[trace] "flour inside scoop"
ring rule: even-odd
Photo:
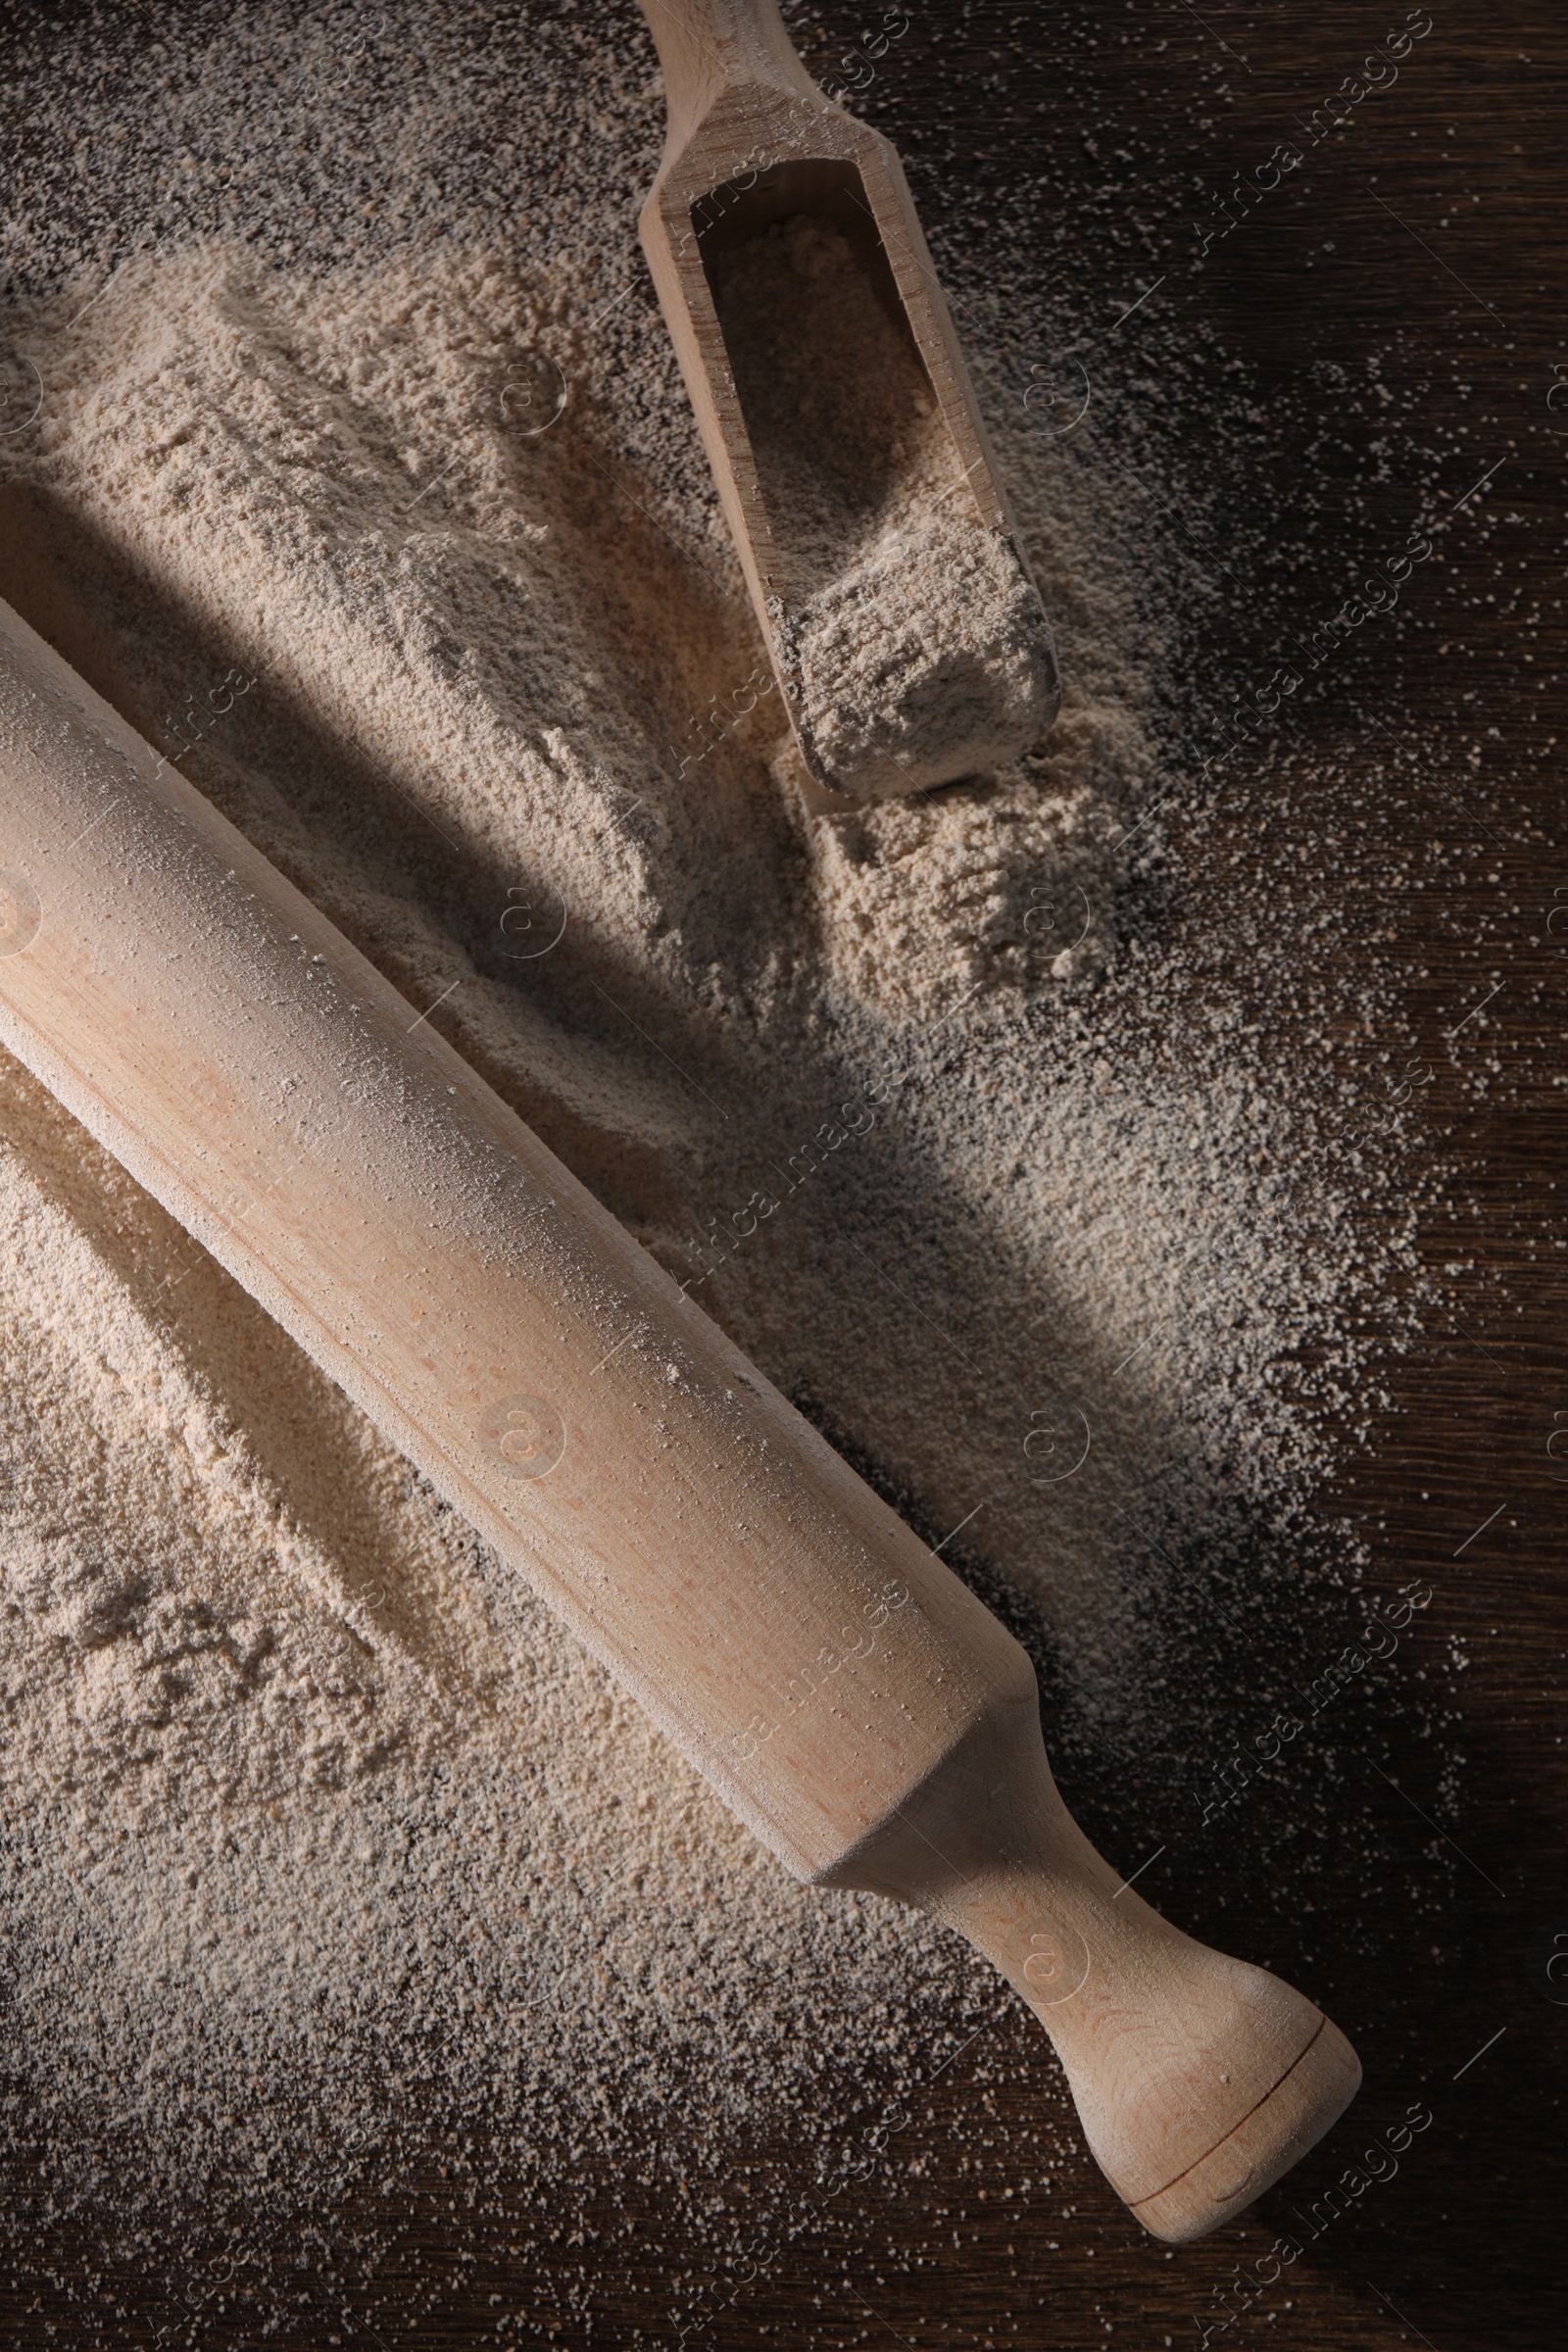
[[[1012,538],[984,522],[878,248],[864,253],[833,222],[800,213],[713,261],[713,292],[779,566],[770,618],[803,753],[820,782],[856,801],[903,795],[993,770],[1016,759],[1046,733],[1056,709],[1056,671],[1043,604]]]

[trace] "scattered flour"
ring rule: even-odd
[[[1067,662],[1062,717],[982,781],[813,817],[775,761],[782,718],[651,301],[619,300],[660,130],[657,92],[558,41],[539,70],[570,128],[544,172],[502,157],[409,218],[396,209],[460,101],[435,74],[412,129],[365,80],[365,119],[410,159],[382,213],[366,205],[350,141],[315,195],[269,194],[241,131],[278,155],[342,103],[332,47],[296,53],[266,13],[216,28],[168,105],[172,140],[228,121],[238,195],[214,166],[193,227],[117,247],[116,222],[166,217],[133,140],[104,161],[109,213],[67,233],[42,196],[0,338],[37,415],[4,443],[0,588],[423,1007],[532,1124],[934,1539],[1034,1628],[1103,1738],[1163,1751],[1160,1689],[1206,1563],[1277,1553],[1344,1425],[1373,1409],[1358,1324],[1406,1261],[1408,1225],[1372,1163],[1325,1152],[1316,1075],[1294,1087],[1220,989],[1200,1018],[1162,945],[1155,805],[1185,779],[1152,731],[1159,644],[1110,524],[1137,542],[1147,494],[1095,435],[1040,436],[977,347],[1004,475]],[[841,2139],[866,2063],[929,2075],[996,1996],[989,1973],[941,1932],[863,1899],[790,1885],[553,1623],[231,1283],[13,1065],[0,1074],[1,1675],[5,1693],[0,2106],[53,2204],[130,2245],[164,2215],[177,2244],[254,2245],[262,2224],[416,2170],[438,2112],[486,2141],[493,2172],[566,2206],[582,2140],[609,2147],[653,2120],[674,2177],[717,2135],[768,2112]],[[857,519],[858,564],[906,524],[893,490]],[[898,721],[824,758],[897,760]],[[1234,951],[1262,968],[1267,909],[1242,919]],[[895,1082],[874,1126],[856,1109],[872,1075]]]

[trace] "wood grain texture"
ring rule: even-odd
[[[1394,382],[1428,386],[1412,443],[1451,430],[1454,498],[1513,444],[1517,555],[1548,612],[1531,665],[1482,542],[1457,540],[1404,636],[1373,638],[1295,719],[1295,744],[1326,761],[1309,803],[1263,758],[1234,764],[1220,793],[1183,818],[1170,935],[1187,959],[1189,1018],[1235,1002],[1294,1059],[1311,1050],[1234,953],[1236,907],[1262,899],[1303,962],[1316,957],[1322,903],[1396,938],[1414,971],[1404,1014],[1417,1037],[1436,1043],[1493,983],[1484,913],[1519,904],[1484,1038],[1512,1082],[1488,1105],[1446,1094],[1420,1151],[1458,1161],[1451,1217],[1426,1229],[1431,1261],[1467,1261],[1458,1305],[1387,1374],[1396,1402],[1326,1503],[1355,1514],[1385,1585],[1424,1574],[1438,1590],[1394,1681],[1203,1838],[1163,1766],[1087,1732],[1057,1758],[1072,1807],[1095,1834],[1145,1804],[1153,1899],[1219,1940],[1273,1956],[1305,1936],[1327,1999],[1371,2061],[1362,2100],[1291,2187],[1208,2244],[1167,2258],[1140,2235],[1089,2164],[1043,2180],[1037,2126],[1058,2095],[1031,2021],[1013,2007],[898,2107],[872,2054],[858,2084],[873,2157],[853,2188],[820,2200],[792,2117],[726,2143],[727,2195],[765,2249],[698,2345],[829,2352],[839,2345],[1282,2345],[1301,2352],[1536,2351],[1556,2339],[1567,2281],[1560,2225],[1567,2011],[1545,1998],[1528,1956],[1536,1934],[1568,1914],[1564,1855],[1562,1488],[1548,1445],[1568,1400],[1561,1349],[1563,1279],[1541,1254],[1563,1236],[1565,951],[1544,925],[1567,875],[1560,768],[1524,755],[1568,732],[1560,590],[1561,444],[1544,439],[1563,267],[1568,41],[1541,6],[1443,12],[1393,95],[1191,271],[1211,190],[1269,151],[1406,12],[1335,3],[1319,9],[1114,13],[939,6],[921,14],[859,103],[899,140],[934,237],[966,220],[1000,238],[1035,237],[1075,305],[1112,318],[1168,266],[1179,270],[1166,335],[1125,364],[1173,444],[1226,488],[1234,521],[1279,537],[1283,617],[1309,626],[1343,555],[1408,514],[1398,441],[1386,479],[1343,417],[1343,386],[1305,370],[1383,363]],[[392,2204],[371,2188],[286,2250],[298,2264],[296,2342],[456,2348],[494,2339],[496,2294],[544,2341],[629,2347],[655,2337],[708,2257],[657,2133],[638,2157],[581,2161],[585,2238],[511,2255],[523,2216],[467,2211],[461,2125],[431,2104],[426,2180]],[[256,2340],[220,2300],[172,2325],[179,2281],[147,2278],[128,2254],[85,2284],[43,2181],[17,2166],[7,2191],[36,2222],[37,2261],[0,2286],[11,2340],[238,2346]],[[1224,1697],[1279,1675],[1299,1688],[1337,1652],[1344,1629],[1307,1601],[1235,1637],[1219,1619],[1184,1637],[1162,1750],[1212,1770],[1223,1755]],[[1407,838],[1491,850],[1473,884],[1391,891],[1389,852]],[[1387,2180],[1347,2201],[1327,2192],[1381,2129],[1425,2097],[1433,2115]],[[862,14],[835,6],[791,20],[808,63],[824,77],[860,40]],[[1246,564],[1240,593],[1194,625],[1193,671],[1230,674],[1238,613],[1261,584]],[[1375,717],[1431,749],[1421,789],[1390,805]],[[1468,1763],[1456,1792],[1434,1788],[1427,1706],[1457,1713]],[[1213,436],[1239,371],[1257,401],[1249,458]],[[1280,1845],[1325,1805],[1335,1824],[1279,1883]],[[1071,1697],[1047,1637],[1018,1612],[1053,1706]],[[1328,518],[1301,570],[1288,509]],[[1333,1054],[1357,1040],[1352,955]],[[1503,329],[1446,274],[1450,267],[1505,318]],[[1284,2267],[1270,2247],[1295,2228],[1304,2251]],[[619,41],[630,9],[597,20]]]

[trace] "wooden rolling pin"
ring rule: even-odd
[[[821,92],[798,59],[773,0],[641,0],[663,69],[668,132],[661,168],[641,213],[641,236],[778,683],[808,771],[818,786],[852,800],[896,796],[956,780],[1013,760],[1050,727],[1060,696],[1053,640],[994,462],[978,404],[896,150]],[[791,225],[807,229],[799,275],[780,249],[771,267],[772,318],[760,338],[735,306],[736,265]],[[848,484],[853,524],[837,552],[847,576],[836,612],[822,606],[825,556]],[[877,563],[856,562],[855,540],[896,513],[902,517]],[[834,254],[847,269],[834,311],[824,268]],[[878,647],[872,670],[842,657],[854,643]],[[935,468],[918,497],[908,485]]]
[[[806,1881],[873,1889],[924,1906],[971,1936],[1044,2021],[1062,2058],[1094,2154],[1147,2228],[1171,2240],[1197,2236],[1243,2207],[1329,2127],[1360,2079],[1353,2052],[1312,2003],[1271,1976],[1191,1941],[1123,1886],[1061,1806],[1042,1746],[1035,1677],[1023,1650],[366,959],[23,622],[0,604],[0,1037],[161,1202],[188,1228],[547,1599],[781,1860]]]

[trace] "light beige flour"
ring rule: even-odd
[[[1039,756],[980,784],[813,821],[770,765],[781,732],[748,610],[718,535],[668,507],[666,478],[641,462],[579,262],[525,271],[493,247],[451,244],[316,274],[206,243],[19,307],[6,328],[49,391],[4,485],[6,593],[376,959],[757,1357],[914,1516],[958,1564],[1061,1648],[1082,1720],[1161,1753],[1160,1687],[1192,1562],[1286,1544],[1366,1351],[1347,1321],[1384,1283],[1400,1236],[1371,1251],[1334,1166],[1303,1200],[1296,1181],[1315,1116],[1225,1008],[1178,1030],[1172,974],[1139,935],[1143,807],[1159,791],[1124,585],[1102,552],[1100,453],[1001,434],[1036,566],[1077,649],[1065,716]],[[0,1667],[7,1697],[4,2075],[22,2084],[61,2195],[128,2231],[172,2209],[244,2246],[270,2215],[407,2175],[436,2107],[484,2138],[493,2175],[568,2203],[576,2149],[651,2130],[693,2180],[723,2132],[766,2111],[840,2143],[869,2052],[909,2084],[928,2078],[996,1995],[954,1940],[870,1900],[793,1887],[551,1622],[243,1297],[12,1067],[5,1070],[0,1167],[5,1487]],[[1130,1869],[1138,1824],[1109,1841]]]
[[[803,749],[813,771],[831,789],[863,801],[904,794],[995,770],[1016,760],[1045,735],[1056,704],[1055,670],[1042,602],[1008,539],[984,526],[885,267],[876,271],[837,226],[797,214],[710,265],[718,315],[779,563],[774,627]]]

